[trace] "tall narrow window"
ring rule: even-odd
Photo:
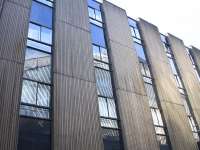
[[[171,69],[177,84],[178,89],[181,95],[181,98],[185,108],[188,118],[189,123],[192,131],[193,133],[194,138],[199,142],[200,139],[199,136],[198,130],[199,128],[195,120],[195,118],[192,112],[187,94],[186,92],[187,92],[182,81],[178,68],[176,64],[176,60],[175,59],[172,51],[167,39],[167,37],[161,34],[161,40],[165,49],[167,49],[166,54],[168,58]]]
[[[152,75],[151,75],[149,66],[147,62],[147,59],[145,55],[145,50],[142,41],[136,21],[130,18],[129,17],[128,21],[130,28],[133,40],[134,49],[136,49],[136,52],[138,56],[141,69],[141,72],[143,76],[143,79],[147,95],[149,103],[149,107],[150,107],[155,130],[157,138],[157,142],[158,141],[160,145],[160,149],[164,149],[168,150],[172,148],[170,148],[170,143],[166,126],[165,127],[164,119],[163,119],[158,101],[158,99],[156,95],[156,90],[155,92],[154,84],[152,79]]]
[[[50,137],[51,123],[51,100],[52,78],[51,74],[52,66],[52,34],[53,4],[53,0],[33,0],[32,3],[30,19],[28,34],[27,44],[24,67],[22,89],[20,110],[19,133],[18,146],[18,150],[50,150],[51,141]]]
[[[104,146],[104,150],[122,150],[121,137],[121,130],[119,124],[119,118],[117,114],[116,104],[116,100],[113,95],[112,76],[110,69],[110,63],[108,55],[108,52],[104,36],[104,32],[102,16],[101,11],[101,4],[98,2],[94,0],[88,0],[88,9],[90,20],[90,25],[92,41],[92,47],[94,62],[96,80],[98,97],[99,111],[100,118],[100,122],[102,129],[103,140]]]

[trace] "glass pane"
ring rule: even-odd
[[[37,105],[40,106],[42,106],[49,107],[50,99],[50,86],[45,85],[41,84],[39,84],[38,87],[37,101]]]
[[[159,123],[155,112],[154,109],[151,109],[151,112],[153,120],[154,125],[159,125]]]
[[[44,83],[49,83],[51,82],[50,78],[51,80],[51,58],[49,54],[37,51],[30,48],[27,48],[26,53],[25,59],[24,72],[23,77],[37,81],[46,82]]]
[[[93,9],[89,7],[88,6],[89,17],[93,18],[94,20],[95,18],[95,13],[94,9]]]
[[[135,28],[137,28],[137,22],[135,20],[128,18],[128,21],[129,25]]]
[[[94,66],[107,70],[109,70],[109,65],[105,63],[101,62],[95,60],[94,62]]]
[[[52,30],[44,27],[42,27],[41,30],[41,41],[45,43],[52,44]]]
[[[168,57],[169,62],[172,70],[173,74],[178,75],[175,65],[174,61],[172,61],[174,60]]]
[[[160,126],[163,126],[163,122],[160,111],[159,109],[156,109],[156,113],[159,123]]]
[[[96,18],[96,20],[100,21],[101,23],[102,21],[102,19],[101,12],[97,10],[95,10]]]
[[[31,106],[21,105],[20,108],[20,115],[32,117],[41,118],[49,119],[49,110],[47,109],[39,108]]]
[[[165,134],[164,128],[160,127],[156,127],[155,125],[156,134]]]
[[[112,98],[113,96],[112,87],[110,73],[111,72],[107,71],[101,69],[95,68],[95,72],[97,85],[98,94],[103,96]]]
[[[151,107],[158,108],[156,98],[154,91],[153,86],[147,83],[145,83],[145,87],[149,102],[149,106]]]
[[[102,23],[93,19],[90,18],[89,21],[90,19],[90,23],[92,23],[100,27],[103,27]]]
[[[25,118],[21,117],[19,123],[19,133],[18,146],[18,150],[50,150],[51,140],[50,132],[51,130],[50,122],[48,121],[35,119]]]
[[[105,44],[104,33],[102,28],[95,25],[91,24],[91,32],[92,40],[93,44],[94,44],[98,45],[102,47],[106,47]]]
[[[146,58],[144,52],[143,46],[137,43],[133,43],[135,44],[135,48],[138,56],[140,60],[141,61],[146,62]]]
[[[93,46],[93,57],[96,59],[101,60],[100,57],[100,48],[97,46],[93,45],[92,48]]]
[[[108,117],[108,109],[106,99],[101,97],[98,97],[99,106],[99,110],[100,116]]]
[[[28,36],[29,38],[40,41],[40,26],[30,23],[29,25]]]
[[[109,117],[113,118],[117,118],[116,109],[115,103],[114,99],[107,99],[108,107],[109,113]]]
[[[99,3],[94,1],[95,0],[88,0],[88,6],[89,6],[98,10],[100,10],[100,4]]]
[[[49,7],[34,1],[33,0],[32,5],[30,19],[31,21],[50,28],[52,27],[52,8]]]
[[[53,5],[52,1],[53,3],[53,0],[35,0],[41,2],[42,3],[52,7]]]
[[[108,62],[108,57],[107,50],[106,49],[101,47],[100,49],[101,51],[101,57],[102,61],[109,63]]]
[[[31,40],[27,40],[27,46],[29,46],[33,48],[34,48],[48,52],[51,52],[51,46],[50,46],[36,42]]]
[[[166,136],[157,135],[157,140],[158,140],[160,144],[167,144]]]
[[[35,82],[24,80],[23,83],[22,87],[22,91],[21,102],[31,104],[36,104],[36,99],[37,87],[37,83]]]
[[[107,119],[103,118],[100,118],[100,122],[102,127],[105,127],[118,129],[118,124],[116,120]]]
[[[139,30],[135,28],[135,30],[134,28],[136,38],[141,39],[140,35]]]
[[[119,131],[118,130],[106,129],[102,129],[102,133],[104,146],[104,150],[120,150],[122,149],[120,143]]]

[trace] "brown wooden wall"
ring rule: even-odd
[[[189,104],[190,102],[194,114],[197,122],[200,127],[200,82],[199,82],[194,70],[188,54],[187,55],[186,49],[184,45],[183,41],[176,37],[170,34],[168,36],[169,42],[173,51],[175,59],[176,59],[177,65],[179,69],[184,85],[188,95],[189,100]],[[195,57],[198,57],[198,53],[197,56]]]
[[[30,9],[31,1],[27,0],[28,1],[16,0],[8,0],[4,2],[3,9],[1,8],[3,1],[0,2],[0,134],[1,132],[0,141],[0,150],[16,150],[18,134],[19,105],[20,101],[21,89],[21,78],[23,69],[23,65],[24,61],[26,39],[28,30],[29,14]]]
[[[131,36],[130,29],[128,23],[128,19],[125,11],[122,9],[108,2],[104,1],[103,5],[103,9],[105,17],[105,21],[107,34],[107,39],[112,66],[115,86],[120,117],[121,120],[122,134],[124,142],[124,146],[125,150],[131,150],[135,149],[140,150],[155,150],[159,149],[156,138],[149,106],[148,105],[148,100],[145,92],[144,85],[140,71],[139,65],[139,61],[137,57],[136,52],[133,48],[133,42]]]
[[[197,146],[192,134],[187,118],[187,117],[180,95],[176,86],[175,80],[169,65],[165,51],[160,38],[160,34],[156,26],[155,26],[140,18],[139,25],[144,42],[145,48],[149,62],[152,72],[158,95],[161,105],[168,130],[173,150],[196,150]]]
[[[54,85],[53,116],[53,150],[102,150],[103,148],[98,110],[98,105],[94,72],[92,52],[91,47],[91,41],[89,29],[89,20],[87,6],[87,0],[57,0],[55,7],[55,37],[54,60]]]

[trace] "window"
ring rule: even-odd
[[[30,19],[32,23],[33,22],[46,27],[52,28],[52,8],[49,7],[44,5],[45,4],[41,4],[37,2],[33,1],[32,4]]]
[[[51,81],[51,59],[50,54],[38,51],[31,48],[27,48],[26,51],[25,61],[24,68],[24,73],[23,77],[27,79],[31,79],[37,81],[48,83],[52,82]]]
[[[118,130],[108,129],[102,129],[103,140],[104,146],[104,150],[120,150],[122,149],[120,143],[120,134]]]
[[[53,0],[35,0],[37,1],[47,5],[51,7],[53,6]]]
[[[99,10],[89,7],[88,6],[89,16],[89,17],[100,22],[102,22],[102,18],[101,13]]]
[[[140,61],[145,62],[146,62],[146,58],[144,52],[143,46],[141,44],[135,43],[134,44],[135,48]]]
[[[102,97],[98,97],[99,106],[100,116],[104,117],[117,118],[116,111],[115,103],[113,99],[106,98]]]
[[[52,30],[48,28],[44,27],[31,23],[29,25],[28,37],[31,39],[39,41],[44,43],[51,44],[52,44]]]
[[[102,28],[95,25],[91,24],[91,32],[92,40],[93,44],[98,45],[102,47],[106,47],[105,42],[104,33]]]
[[[93,0],[88,0],[88,6],[100,11],[100,3],[97,2]]]
[[[21,102],[26,104],[30,104],[34,105],[39,106],[49,107],[50,95],[50,87],[46,85],[31,81],[25,80],[24,79],[22,89],[22,93]]]
[[[113,97],[112,86],[111,81],[110,72],[105,70],[96,68],[95,71],[97,86],[98,95],[99,95],[111,98]]]
[[[27,118],[20,117],[19,128],[19,137],[18,146],[18,150],[39,150],[50,150],[50,140],[51,142],[50,135],[51,126],[50,128],[50,122],[45,120],[39,120]]]
[[[40,50],[45,51],[50,53],[51,51],[51,46],[45,44],[39,43],[35,41],[28,39],[27,42],[27,46],[32,47],[32,48]]]
[[[107,50],[105,48],[95,45],[93,45],[93,55],[94,59],[100,60],[104,62],[108,63],[108,57]]]

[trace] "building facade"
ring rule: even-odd
[[[0,0],[0,7],[0,134],[0,150],[119,150],[198,150],[200,141],[200,50],[194,46],[186,47],[182,40],[169,33],[165,35],[160,33],[156,26],[140,18],[136,20],[128,17],[125,10],[106,1],[100,2],[93,0]]]

